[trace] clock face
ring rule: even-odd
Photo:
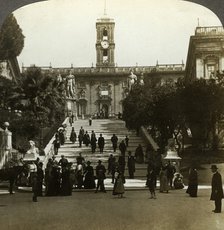
[[[104,40],[101,42],[101,45],[103,49],[107,49],[109,46],[109,45],[108,41]]]

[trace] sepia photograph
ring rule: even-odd
[[[224,3],[220,0],[74,0],[0,0],[0,230],[84,230],[224,230],[224,210],[222,206],[224,175],[224,20]]]

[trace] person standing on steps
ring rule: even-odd
[[[102,153],[103,153],[105,142],[104,138],[101,133],[100,136],[98,139],[98,146],[101,154]]]
[[[126,134],[125,141],[126,147],[130,146],[129,145],[129,139],[127,135]]]
[[[106,174],[106,169],[104,165],[102,165],[102,161],[100,160],[99,159],[98,164],[96,167],[96,176],[98,180],[97,183],[97,185],[95,193],[97,193],[99,188],[101,189],[99,190],[106,193],[105,187],[104,184],[104,180],[106,179],[105,172]]]
[[[79,134],[83,142],[83,139],[85,132],[82,126],[81,127],[79,131]]]
[[[114,153],[115,152],[116,152],[118,140],[118,138],[114,133],[113,136],[112,135],[111,140]]]
[[[71,118],[71,122],[74,123],[74,114],[72,112]]]
[[[123,176],[125,172],[125,164],[126,164],[125,160],[125,156],[121,155],[120,155],[118,159],[118,166],[119,170],[122,174]]]
[[[141,145],[142,144],[139,144],[135,151],[135,156],[136,162],[141,164],[144,163],[144,156],[143,149]]]
[[[60,147],[60,141],[58,135],[55,135],[55,140],[53,141],[54,151],[54,155],[57,155],[58,154],[58,150]]]
[[[89,121],[89,126],[93,125],[92,124],[92,116],[90,116]]]
[[[124,140],[123,139],[119,145],[119,149],[121,153],[121,155],[125,157],[126,147]]]
[[[74,144],[76,141],[77,136],[75,131],[73,126],[72,129],[70,136],[70,141]]]
[[[90,143],[90,137],[88,133],[88,131],[86,131],[83,137],[83,145],[84,143],[87,147]]]
[[[222,200],[224,196],[223,191],[222,183],[222,179],[221,174],[217,171],[218,169],[216,165],[212,165],[211,168],[211,170],[213,174],[211,185],[212,186],[212,190],[210,200],[216,201],[215,202],[215,209],[212,211],[215,213],[221,213],[222,205]]]
[[[96,145],[97,139],[94,131],[92,131],[90,142],[91,146],[92,153],[95,153],[96,147]]]
[[[134,156],[131,155],[131,151],[128,151],[128,160],[127,164],[128,168],[129,176],[130,179],[134,179],[135,167],[135,160]]]
[[[83,136],[80,134],[78,135],[79,147],[82,147],[83,140]]]
[[[58,129],[58,135],[60,143],[60,145],[64,145],[65,142],[64,129],[65,128],[61,127]]]

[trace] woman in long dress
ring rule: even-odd
[[[169,189],[168,188],[167,170],[167,169],[166,167],[162,167],[160,173],[160,192],[167,192],[167,194]]]
[[[92,189],[96,187],[94,176],[94,170],[92,166],[90,164],[92,163],[89,161],[87,161],[87,165],[85,169],[84,176],[85,174],[84,184],[84,188],[87,189]]]
[[[122,173],[120,172],[115,172],[115,183],[113,189],[113,195],[118,195],[118,197],[123,198],[123,195],[125,191],[124,186],[125,181],[124,181],[125,179]]]
[[[77,136],[75,131],[73,126],[72,129],[70,136],[70,141],[74,144],[76,141]]]

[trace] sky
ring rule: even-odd
[[[154,66],[158,60],[158,64],[179,64],[186,61],[190,36],[194,34],[195,29],[198,25],[203,27],[210,26],[221,26],[221,23],[217,16],[210,10],[200,5],[180,0],[106,0],[106,8],[107,16],[114,19],[115,23],[115,62],[119,66]],[[32,4],[23,7],[13,12],[25,36],[25,43],[24,48],[18,59],[20,65],[29,66],[34,64],[37,66],[49,66],[51,62],[52,67],[70,67],[71,63],[75,67],[89,67],[96,64],[96,52],[95,48],[96,38],[96,21],[104,15],[105,0],[49,0],[49,1]]]

